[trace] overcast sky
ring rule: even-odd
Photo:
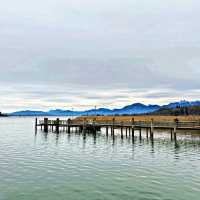
[[[148,104],[163,104],[173,101],[185,99],[190,100],[200,100],[200,11],[200,0],[194,0],[41,0],[5,0],[0,0],[0,111],[7,112],[24,109],[46,110],[56,108],[83,110],[96,106],[109,108],[118,107],[137,102]]]

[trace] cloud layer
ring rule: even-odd
[[[57,107],[82,109],[94,107],[118,107],[139,101],[146,103],[156,103],[163,104],[173,100],[188,99],[200,99],[200,83],[199,79],[200,73],[200,40],[199,36],[200,28],[198,21],[200,17],[199,9],[200,3],[194,0],[168,0],[164,2],[156,0],[149,1],[145,0],[138,1],[134,0],[112,0],[108,1],[102,0],[93,1],[89,0],[61,0],[55,1],[47,0],[41,1],[37,0],[29,2],[22,0],[15,2],[10,0],[1,2],[0,13],[0,98],[0,110],[7,112],[22,109],[41,109],[45,110]]]

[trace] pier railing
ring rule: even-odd
[[[105,127],[108,126],[123,127],[133,127],[131,126],[140,127],[144,127],[144,128],[153,126],[156,128],[172,128],[176,126],[178,128],[199,128],[200,130],[200,121],[178,121],[178,120],[167,122],[169,121],[132,121],[128,121],[122,122],[113,120],[111,121],[103,121],[105,122],[97,121],[74,121],[69,119],[67,120],[62,120],[58,119],[60,120],[48,120],[46,123],[51,126],[55,125],[64,126],[72,126],[89,125]],[[45,121],[44,120],[39,120],[39,124],[37,125],[41,125],[45,124]]]

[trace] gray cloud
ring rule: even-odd
[[[149,1],[145,0],[138,1],[134,0],[112,0],[108,1],[74,0],[61,0],[55,1],[47,0],[41,1],[37,0],[29,2],[22,0],[15,2],[9,0],[1,2],[0,13],[0,86],[0,110],[6,111],[25,108],[46,109],[53,107],[74,107],[82,109],[95,105],[112,107],[140,101],[147,103],[163,103],[184,98],[189,99],[199,99],[200,77],[199,64],[200,40],[199,36],[200,28],[198,21],[200,17],[199,11],[200,3],[195,0],[168,0],[164,2],[156,0]]]

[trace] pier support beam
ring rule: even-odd
[[[115,124],[115,118],[113,118],[112,123],[112,135],[114,138],[114,130],[115,126],[114,128]]]
[[[121,122],[121,139],[123,139],[123,122]]]
[[[146,137],[148,140],[148,130],[149,130],[147,126],[146,131]]]
[[[106,135],[108,138],[108,128],[110,127],[106,126]]]
[[[171,127],[170,131],[171,141],[173,140],[173,129]]]
[[[178,119],[175,119],[174,122],[174,138],[175,142],[177,139],[176,132],[177,134],[178,123]]]
[[[56,133],[59,133],[59,127],[60,121],[58,117],[56,120],[56,126],[55,124],[56,128]]]
[[[86,131],[86,121],[84,117],[83,126],[83,132],[85,135]]]
[[[135,125],[134,118],[132,118],[132,128],[131,126],[132,132],[132,140],[134,140],[134,133]]]
[[[48,133],[48,118],[44,118],[44,132],[47,133]]]
[[[38,121],[36,117],[35,122],[35,133],[37,133],[37,127]]]
[[[142,140],[142,138],[141,131],[142,131],[140,127],[139,132],[139,139]]]
[[[153,139],[154,129],[154,121],[155,120],[151,119],[151,125],[150,129],[151,127],[150,132],[150,138]]]
[[[68,122],[68,126],[66,127],[68,127],[68,131],[67,131],[70,135],[70,130],[71,128],[70,123],[71,125],[71,120],[69,119],[66,121]]]

